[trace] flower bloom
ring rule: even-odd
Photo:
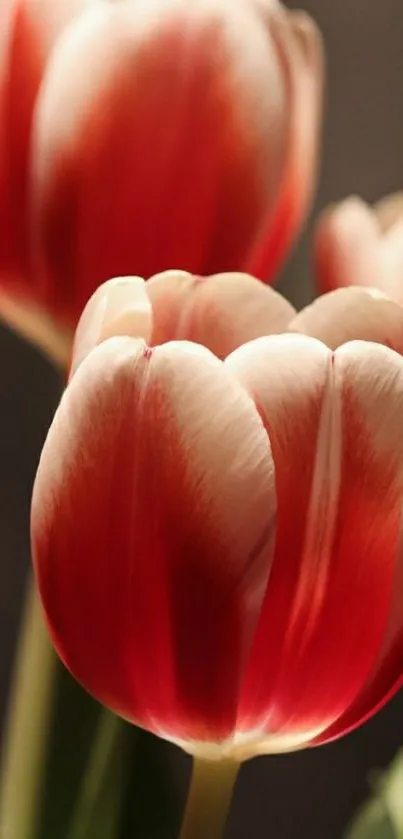
[[[272,279],[305,218],[310,201],[316,165],[322,79],[321,37],[311,19],[303,13],[286,11],[277,0],[99,0],[8,0],[1,12],[0,73],[0,173],[0,266],[3,288],[31,298],[67,325],[74,327],[85,304],[100,283],[114,275],[139,273],[146,277],[176,264],[199,274],[238,269],[252,270],[265,280]]]
[[[351,285],[371,286],[380,290],[399,303],[403,303],[403,194],[397,193],[383,199],[372,208],[361,199],[353,196],[338,204],[327,208],[317,223],[314,245],[314,259],[319,290],[323,292]]]
[[[53,641],[64,662],[89,691],[120,715],[177,743],[195,755],[239,759],[321,743],[341,735],[373,713],[401,683],[403,668],[402,550],[403,454],[400,419],[403,411],[403,359],[397,351],[379,343],[355,341],[339,345],[330,311],[345,312],[348,297],[353,315],[340,329],[372,330],[380,341],[379,314],[385,317],[385,329],[402,349],[403,308],[360,289],[343,290],[327,305],[314,306],[299,315],[271,289],[244,275],[223,275],[204,280],[169,271],[144,284],[139,278],[107,282],[89,303],[78,328],[72,374],[43,451],[33,495],[32,540],[36,575]],[[336,349],[298,331],[327,331]]]

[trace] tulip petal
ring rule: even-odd
[[[270,438],[276,469],[276,483],[278,503],[276,549],[269,585],[246,676],[239,713],[239,724],[244,729],[264,727],[276,683],[280,673],[289,624],[294,604],[300,600],[300,592],[305,579],[312,598],[312,576],[316,577],[315,555],[306,558],[305,566],[301,567],[301,555],[314,470],[315,454],[324,397],[331,361],[331,353],[323,344],[302,336],[290,335],[257,340],[233,353],[226,361],[231,371],[236,374],[255,400]]]
[[[341,287],[353,285],[376,286],[376,277],[380,275],[379,254],[374,246],[379,235],[375,216],[368,205],[358,197],[352,196],[340,204],[326,208],[316,226],[314,247],[315,269],[321,291],[329,291]]]
[[[88,302],[80,319],[75,335],[71,368],[71,376],[91,350],[108,338],[120,335],[138,338],[143,338],[148,344],[151,338],[153,321],[153,315],[151,302],[146,290],[145,281],[139,277],[125,277],[111,279],[98,288]]]
[[[49,305],[75,318],[94,289],[110,276],[137,273],[146,278],[175,264],[200,275],[242,266],[271,196],[283,153],[284,87],[276,51],[261,17],[259,4],[179,0],[171,5],[164,0],[154,0],[139,7],[138,2],[100,3],[81,17],[50,62],[36,111],[32,175],[34,190],[32,213],[38,268],[43,274],[43,294]]]
[[[403,190],[384,197],[375,204],[374,209],[381,232],[386,233],[390,231],[393,226],[403,218]]]
[[[401,603],[401,596],[403,581],[403,564],[399,555],[394,584],[394,591],[388,624],[383,643],[369,676],[362,689],[356,698],[338,718],[335,722],[322,732],[315,740],[316,744],[330,742],[350,732],[368,720],[392,698],[403,685],[402,665],[403,653],[403,621]]]
[[[400,421],[402,400],[398,390],[402,385],[402,373],[395,361],[395,371],[390,370],[388,379],[385,379],[385,371],[373,371],[373,375],[383,376],[383,398],[373,405],[363,404],[363,415],[378,415],[377,431],[383,430],[382,446],[391,450],[395,447],[394,458],[400,470],[400,488],[399,530],[395,546],[395,562],[392,591],[388,620],[385,629],[383,640],[368,677],[357,696],[353,701],[331,726],[321,733],[317,739],[318,743],[331,741],[352,730],[367,720],[387,702],[403,684],[402,668],[403,652],[403,621],[402,598],[403,583],[402,516],[402,466]],[[389,399],[384,398],[388,390]],[[382,409],[382,417],[378,416]],[[388,442],[386,436],[391,435]]]
[[[188,272],[181,270],[168,270],[155,275],[147,282],[147,291],[153,308],[153,324],[152,345],[162,344],[174,340],[188,340],[189,338],[181,327],[182,313],[186,311],[197,287],[197,278]]]
[[[0,262],[3,282],[25,288],[23,279],[19,277],[19,271],[27,269],[27,191],[30,187],[28,174],[32,115],[46,61],[57,39],[68,25],[85,6],[87,0],[58,0],[54,3],[47,0],[6,0],[5,8],[1,11],[0,52],[0,222],[2,233],[0,240]]]
[[[381,345],[357,342],[342,346],[333,356],[319,344],[289,345],[288,353],[279,354],[280,341],[287,347],[286,337],[268,339],[267,352],[250,349],[233,354],[242,381],[253,394],[269,433],[276,470],[276,483],[278,498],[278,525],[276,549],[270,579],[246,677],[240,711],[242,725],[256,724],[266,731],[266,751],[293,748],[309,743],[334,722],[351,704],[366,681],[381,650],[387,627],[394,579],[401,564],[399,542],[403,501],[403,459],[400,441],[400,418],[403,408],[403,367],[401,357]],[[276,372],[276,383],[273,387],[273,365]]]
[[[127,338],[112,338],[100,345],[83,361],[67,388],[44,448],[34,490],[32,517],[32,540],[37,578],[55,645],[69,669],[92,693],[118,713],[168,738],[183,741],[217,741],[232,735],[242,674],[266,586],[272,553],[275,506],[274,468],[267,436],[250,397],[206,348],[175,342],[151,350],[142,342]]]
[[[341,288],[323,295],[297,314],[288,327],[290,332],[296,332],[312,336],[322,341],[333,350],[342,344],[354,340],[364,340],[383,344],[390,347],[401,354],[403,353],[403,307],[391,300],[375,289],[367,288]]]
[[[295,308],[279,294],[249,275],[237,273],[220,274],[209,277],[193,277],[182,272],[171,271],[161,274],[151,279],[146,286],[153,305],[154,321],[153,344],[162,343],[168,340],[189,340],[206,346],[219,358],[223,359],[239,346],[257,337],[284,331],[295,314]]]
[[[305,12],[299,11],[271,17],[271,32],[278,49],[287,83],[288,114],[287,145],[284,163],[276,200],[272,205],[254,249],[250,255],[245,268],[251,274],[264,279],[275,274],[299,231],[304,221],[310,205],[315,185],[321,122],[324,67],[323,45],[320,33],[314,22]]]

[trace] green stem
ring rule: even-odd
[[[68,839],[86,839],[91,836],[95,836],[105,829],[105,835],[115,835],[115,827],[118,821],[122,794],[124,761],[125,757],[122,740],[123,726],[121,719],[105,709],[102,709],[93,747],[90,754],[68,833]],[[96,821],[101,811],[102,826],[96,827]]]
[[[208,761],[195,757],[190,788],[181,832],[180,839],[222,839],[236,779],[239,768],[239,764],[231,760],[226,759],[214,761]]]
[[[13,682],[9,702],[9,713],[5,730],[6,734],[0,777],[0,836],[16,839],[32,839],[36,834],[44,775],[44,765],[53,697],[56,657],[51,647],[34,583],[30,580],[26,606],[18,649]]]

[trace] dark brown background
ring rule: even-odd
[[[373,201],[388,192],[403,187],[403,0],[306,0],[304,7],[314,15],[324,33],[328,59],[328,77],[323,164],[316,208],[353,192]],[[259,759],[244,766],[228,830],[228,839],[338,839],[350,815],[368,791],[367,777],[370,769],[387,763],[403,740],[403,698],[401,694],[376,719],[343,741],[328,747],[285,757]],[[1,327],[0,332],[0,546],[0,710],[3,714],[24,583],[29,561],[28,523],[30,492],[39,452],[61,389],[57,376],[38,354]],[[298,307],[308,301],[312,293],[307,234],[291,260],[281,281],[281,288]],[[180,779],[187,758],[174,757],[172,748],[167,746],[167,758],[174,761]],[[344,641],[348,644],[349,628],[346,624]]]

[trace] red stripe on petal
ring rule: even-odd
[[[399,389],[402,385],[402,374],[395,359],[389,357],[389,371],[386,366],[387,357],[382,358],[385,368],[383,379],[389,393],[387,398],[385,393],[378,401],[378,416],[375,427],[370,428],[372,436],[384,426],[384,441],[388,438],[388,458],[391,472],[395,473],[396,496],[394,504],[380,480],[375,485],[380,496],[384,493],[384,498],[378,514],[385,516],[379,525],[382,530],[394,516],[397,518],[394,551],[390,561],[393,565],[391,570],[385,562],[385,555],[381,557],[381,563],[385,563],[385,576],[393,570],[392,587],[388,618],[380,648],[374,660],[368,677],[355,698],[338,719],[317,738],[317,742],[326,742],[336,738],[360,725],[377,711],[399,688],[403,682],[403,613],[402,602],[403,574],[403,507],[401,467],[401,445],[399,427],[396,421],[401,411]],[[372,376],[377,379],[378,390],[382,385],[382,379],[374,364],[372,368]],[[395,368],[395,379],[390,389],[392,364]],[[363,416],[368,419],[371,411],[367,408]],[[385,449],[382,445],[382,456],[386,464]]]
[[[275,465],[278,502],[276,545],[274,560],[262,612],[245,678],[238,720],[243,728],[256,728],[264,722],[269,711],[290,635],[290,620],[296,600],[305,588],[311,597],[311,582],[301,557],[314,470],[316,445],[331,357],[330,351],[317,341],[299,336],[281,336],[257,340],[235,352],[226,362],[253,396],[269,434]],[[315,557],[309,557],[309,563],[314,562]]]
[[[324,556],[321,544],[309,540],[309,530],[322,532],[321,505],[311,506],[316,484],[310,488],[310,507],[307,511],[307,527],[300,546],[301,601],[298,605],[298,588],[292,601],[277,677],[273,685],[268,681],[266,734],[311,741],[314,733],[328,728],[351,704],[365,685],[377,660],[382,662],[385,636],[390,632],[389,623],[393,586],[401,554],[399,537],[403,502],[403,458],[401,453],[399,417],[403,409],[403,364],[398,355],[380,346],[357,343],[343,347],[335,353],[334,399],[341,404],[341,434],[332,434],[330,425],[326,447],[331,456],[337,455],[333,448],[339,448],[340,472],[328,468],[322,474],[322,491],[325,497],[339,481],[338,495],[324,513],[329,541]],[[287,574],[289,543],[286,535],[283,544],[278,541],[267,598],[275,596],[270,586],[276,572]],[[270,647],[270,614],[267,610],[267,635],[261,639],[260,654],[264,661],[265,643]],[[279,510],[286,501],[279,490]],[[276,449],[272,445],[276,465]],[[398,619],[397,630],[402,629]]]

